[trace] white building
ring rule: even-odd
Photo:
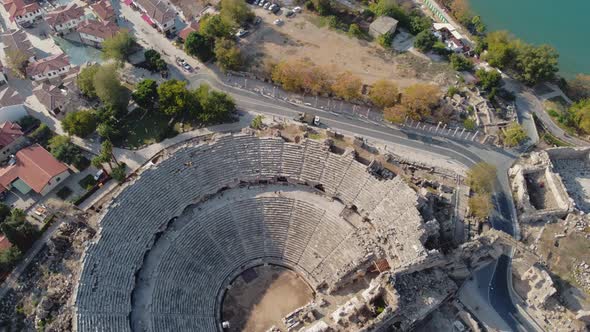
[[[4,0],[3,3],[5,10],[8,12],[10,21],[15,22],[20,26],[27,27],[33,25],[38,19],[42,18],[44,12],[41,6],[36,2],[27,2],[24,0]]]
[[[60,53],[62,54],[54,55],[50,56],[31,63],[29,65],[27,68],[27,74],[32,80],[37,81],[56,78],[65,75],[70,71],[71,65],[68,58],[66,54]]]
[[[107,21],[86,20],[79,25],[77,30],[80,35],[81,42],[88,45],[100,48],[103,41],[108,38],[112,37],[120,31],[119,27],[114,23]]]
[[[60,34],[66,34],[76,29],[79,23],[81,23],[84,19],[85,14],[83,8],[78,6],[76,3],[72,2],[66,6],[62,6],[57,8],[53,11],[48,13],[45,17],[47,24],[56,32]]]
[[[175,30],[175,22],[176,14],[172,8],[168,4],[161,0],[133,0],[133,4],[139,8],[143,14],[142,17],[145,21],[151,24],[156,26],[158,30],[164,33]]]

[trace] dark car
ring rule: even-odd
[[[294,16],[296,14],[292,11],[290,10],[286,13],[286,17],[287,17],[289,18]]]
[[[281,6],[277,5],[271,9],[271,12],[275,14],[280,11],[280,7]]]

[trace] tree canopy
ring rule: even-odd
[[[94,75],[94,86],[96,94],[98,97],[105,105],[120,109],[126,109],[129,101],[129,97],[128,90],[122,85],[116,66],[112,64],[108,64],[100,67]]]
[[[223,19],[221,15],[211,15],[205,14],[200,22],[200,26],[199,31],[202,35],[213,40],[217,38],[231,37],[232,26],[231,23]]]
[[[52,137],[49,141],[49,149],[53,156],[60,161],[69,164],[75,164],[79,162],[81,157],[80,151],[78,147],[72,143],[70,137],[64,135]]]
[[[218,66],[224,71],[229,70],[238,70],[243,64],[243,60],[242,55],[240,50],[237,46],[235,41],[225,38],[216,39],[214,51]]]
[[[520,40],[515,38],[506,31],[497,31],[488,33],[482,46],[487,48],[487,52],[483,58],[491,65],[503,70],[511,70],[519,80],[529,85],[533,85],[543,81],[553,79],[558,70],[558,54],[553,47],[546,45],[535,46],[527,44]]]
[[[377,106],[382,108],[386,108],[394,106],[398,102],[399,96],[399,91],[397,86],[394,82],[386,80],[378,80],[372,86],[369,93],[369,97],[373,104]]]
[[[17,77],[24,78],[26,73],[26,66],[28,62],[28,56],[22,51],[18,49],[5,49],[5,53],[7,61],[7,67],[11,69],[12,73]]]
[[[427,52],[431,50],[436,42],[437,42],[437,39],[432,32],[428,30],[424,30],[417,35],[414,41],[414,46],[418,49],[423,52]]]
[[[233,99],[228,95],[224,93],[217,91],[212,90],[208,93],[206,97],[201,100],[202,110],[199,117],[202,122],[208,123],[212,123],[221,122],[227,119],[230,115],[235,109],[235,103]]]
[[[362,82],[360,78],[354,75],[350,72],[345,72],[338,75],[335,80],[331,87],[333,93],[347,101],[358,99],[361,97]]]
[[[521,125],[516,122],[513,122],[505,128],[502,135],[504,144],[509,147],[513,147],[518,145],[522,142],[526,140],[528,137]]]
[[[488,71],[482,68],[476,71],[476,76],[479,80],[479,84],[482,88],[488,92],[495,88],[499,87],[501,84],[501,74],[495,70]]]
[[[472,61],[464,56],[465,55],[459,54],[454,53],[449,56],[450,63],[454,70],[461,71],[470,71],[473,69],[473,65]]]
[[[253,20],[255,15],[251,9],[247,5],[245,1],[239,0],[221,0],[220,5],[221,9],[220,14],[227,22],[233,22],[237,25],[240,26],[244,24]]]
[[[157,82],[151,79],[144,79],[137,84],[135,91],[133,91],[132,96],[133,100],[141,107],[149,109],[153,109],[156,105],[158,99]]]
[[[120,64],[124,63],[131,54],[136,43],[134,38],[129,31],[124,30],[119,32],[118,32],[113,36],[104,40],[102,43],[102,55],[104,59],[111,59],[116,61]]]
[[[191,93],[186,87],[186,82],[173,79],[164,82],[159,85],[157,89],[159,101],[160,110],[170,116],[180,115],[188,111],[191,104]]]
[[[97,120],[95,112],[90,110],[81,110],[79,111],[67,113],[62,122],[62,127],[68,134],[73,135],[84,138],[88,136],[93,133],[96,129],[97,125]]]
[[[275,65],[271,74],[273,81],[280,84],[287,91],[310,93],[316,95],[329,93],[332,82],[332,77],[330,71],[323,67],[316,66],[308,61],[302,60],[284,60]]]
[[[96,97],[96,93],[94,83],[94,78],[97,72],[100,67],[101,66],[97,64],[85,67],[79,72],[77,79],[77,85],[81,92],[86,96],[90,98]]]
[[[184,48],[186,53],[190,55],[195,56],[201,61],[205,62],[209,60],[213,57],[213,50],[214,44],[213,39],[205,36],[197,32],[191,32],[189,34],[184,42]]]
[[[149,70],[153,72],[158,72],[163,71],[167,69],[167,65],[166,63],[161,57],[160,53],[153,49],[149,49],[144,52],[144,56],[146,61],[146,65]]]

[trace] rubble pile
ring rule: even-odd
[[[572,273],[576,282],[582,289],[588,293],[590,293],[590,264],[584,262],[580,262],[574,266]]]

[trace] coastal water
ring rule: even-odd
[[[473,11],[481,17],[488,27],[488,31],[503,30],[508,30],[517,37],[532,44],[549,44],[556,48],[560,55],[559,62],[561,74],[566,77],[571,77],[578,73],[590,74],[590,22],[588,18],[590,11],[590,0],[469,0]]]

